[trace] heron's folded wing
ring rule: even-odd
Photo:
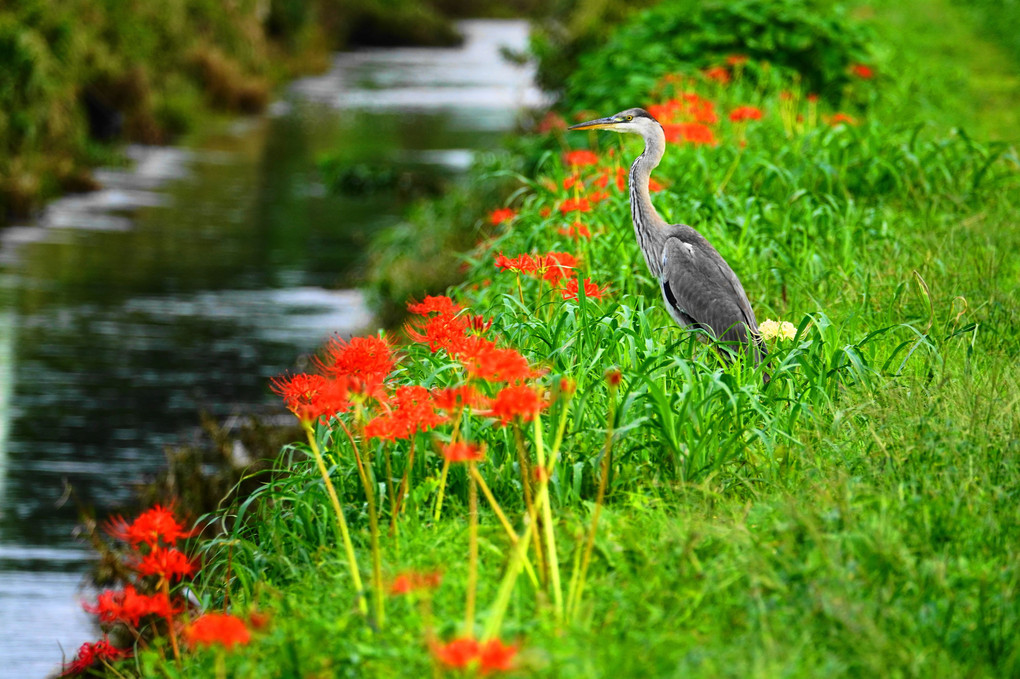
[[[663,247],[661,283],[664,300],[672,307],[675,316],[688,325],[700,326],[710,330],[714,337],[724,342],[747,343],[747,328],[754,332],[757,326],[739,282],[728,265],[709,245],[670,236]]]

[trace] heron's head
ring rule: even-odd
[[[632,108],[620,112],[612,116],[597,119],[577,124],[567,128],[571,130],[580,130],[603,129],[624,133],[635,133],[646,137],[657,130],[661,130],[661,125],[645,110],[641,108]]]

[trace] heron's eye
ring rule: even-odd
[[[625,118],[626,121],[632,121],[634,117],[633,115],[626,115]]]

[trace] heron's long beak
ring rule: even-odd
[[[611,128],[620,122],[620,121],[613,117],[605,117],[603,118],[597,119],[577,124],[569,127],[568,130],[577,130],[604,129]]]

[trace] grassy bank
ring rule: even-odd
[[[197,545],[203,565],[192,586],[207,609],[259,614],[242,648],[200,644],[178,664],[164,636],[116,666],[120,674],[148,676],[456,676],[485,670],[527,676],[857,677],[862,675],[1002,677],[1020,673],[1020,509],[1020,383],[1014,366],[1020,353],[1017,220],[1020,168],[1015,150],[952,129],[954,112],[970,94],[947,75],[898,66],[941,57],[890,41],[896,21],[927,20],[887,4],[868,14],[874,60],[832,72],[837,93],[817,99],[791,71],[740,58],[680,67],[627,90],[663,120],[671,137],[653,198],[666,220],[689,223],[710,239],[739,274],[759,318],[792,322],[793,337],[772,337],[768,384],[759,365],[720,365],[715,353],[670,322],[635,244],[625,186],[618,182],[641,143],[615,136],[565,132],[555,122],[526,145],[539,153],[507,162],[517,189],[487,217],[485,236],[462,251],[464,284],[412,311],[412,322],[392,348],[373,337],[331,344],[309,376],[277,384],[306,425],[307,440],[284,449],[280,472],[249,500],[215,518],[222,535]],[[604,62],[592,57],[575,78],[605,82]]]

